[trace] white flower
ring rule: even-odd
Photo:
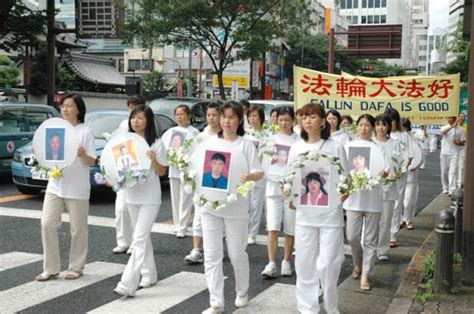
[[[199,203],[200,201],[200,196],[196,193],[193,197],[193,203]]]
[[[187,154],[183,154],[181,158],[181,160],[187,163],[189,162],[189,155]]]
[[[188,177],[190,178],[194,178],[197,173],[195,172],[197,171],[191,170],[188,172]]]
[[[227,202],[229,203],[233,203],[237,201],[237,195],[235,194],[229,194],[227,197]]]
[[[291,192],[292,185],[289,183],[287,183],[283,185],[283,188],[284,192],[289,193]]]
[[[285,180],[289,182],[292,182],[295,178],[296,177],[292,174],[291,174],[287,176],[286,176]]]
[[[311,151],[308,153],[308,157],[311,159],[315,158],[318,154],[316,151]]]
[[[219,211],[225,208],[226,206],[223,204],[221,204],[217,206],[215,210],[218,211]]]
[[[306,157],[302,155],[300,155],[297,160],[298,162],[302,164],[303,163],[306,161]]]
[[[193,191],[192,186],[189,184],[185,184],[183,187],[184,192],[188,194],[191,194]]]

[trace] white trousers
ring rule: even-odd
[[[418,174],[418,169],[409,172],[408,177],[405,193],[404,202],[404,206],[403,221],[407,222],[413,222],[417,204],[419,191]]]
[[[397,182],[398,193],[397,200],[395,200],[394,208],[393,213],[391,224],[390,239],[392,241],[396,241],[396,233],[400,230],[400,226],[402,219],[403,208],[408,175],[406,172]]]
[[[285,234],[293,236],[295,233],[295,228],[296,210],[290,209],[287,201],[281,196],[270,196],[266,198],[267,208],[266,216],[267,224],[266,231],[280,231],[282,223],[283,221],[283,230]]]
[[[118,286],[128,291],[132,292],[138,289],[139,283],[141,278],[144,278],[150,282],[157,282],[157,272],[151,239],[151,230],[159,211],[159,204],[143,205],[127,204],[134,229],[133,238],[133,250],[120,281]]]
[[[295,250],[297,253],[295,257],[295,269],[297,274],[296,289],[297,308],[300,313],[319,313],[320,309],[318,298],[320,286],[320,281],[324,291],[324,306],[327,313],[339,313],[338,302],[337,283],[344,259],[343,234],[343,228],[330,228],[295,225]]]
[[[184,185],[181,183],[179,178],[170,178],[170,187],[173,218],[173,222],[177,228],[177,231],[185,232],[187,229],[190,215],[191,215],[193,204],[192,197],[192,193],[188,193],[184,192]]]
[[[258,233],[262,217],[265,199],[265,187],[256,187],[250,192],[250,200],[249,223],[249,236],[256,237]]]
[[[457,175],[457,188],[460,189],[461,189],[464,184],[465,175],[464,173],[466,162],[466,147],[464,146],[460,148],[458,160]]]
[[[197,236],[202,237],[202,230],[201,213],[200,215],[201,210],[200,206],[198,204],[194,203],[194,209],[193,226],[192,224],[193,232],[193,236]]]
[[[233,267],[235,280],[235,289],[238,296],[243,296],[247,295],[249,286],[249,262],[248,255],[246,251],[247,246],[248,228],[248,218],[240,219],[228,219],[215,216],[206,212],[202,212],[201,217],[203,236],[204,259],[205,275],[210,297],[210,305],[224,308],[224,289],[223,258],[224,254],[223,241],[224,227],[226,236],[228,254]]]
[[[448,191],[451,195],[456,188],[457,173],[458,163],[458,155],[450,155],[440,154],[440,165],[441,177],[442,189]]]
[[[61,214],[65,209],[68,211],[70,219],[70,230],[71,238],[69,256],[69,263],[68,270],[75,271],[83,271],[88,250],[88,224],[87,224],[89,208],[89,200],[69,199],[61,198],[55,194],[46,192],[44,199],[41,221],[41,233],[44,259],[43,264],[43,270],[53,274],[59,273],[60,269],[60,257],[58,231],[61,225]]]
[[[380,218],[379,234],[377,250],[377,255],[387,255],[390,245],[390,236],[391,224],[392,220],[395,201],[393,200],[383,200],[383,211]]]
[[[347,221],[346,230],[347,239],[351,247],[354,265],[362,268],[362,274],[372,274],[376,258],[376,252],[377,246],[381,213],[362,212],[346,210]],[[361,242],[362,232],[364,232],[363,237],[363,245]]]
[[[116,237],[117,247],[127,248],[132,245],[132,239],[133,229],[131,220],[129,212],[127,207],[126,200],[125,191],[121,190],[116,193],[115,208],[115,215]]]
[[[437,135],[433,134],[431,135],[429,135],[429,149],[430,153],[432,153],[436,151],[438,146],[438,139]]]

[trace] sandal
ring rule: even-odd
[[[69,270],[66,275],[65,278],[65,280],[74,280],[79,278],[84,275],[82,271],[73,271]]]
[[[351,275],[353,277],[351,278],[357,279],[359,278],[361,274],[361,270],[360,270],[356,267],[354,267]]]
[[[47,271],[43,271],[42,273],[38,274],[35,278],[36,281],[38,281],[42,282],[47,281],[51,279],[53,279],[59,275],[59,273],[52,274]]]
[[[413,230],[414,229],[413,224],[412,222],[408,222],[406,225],[406,229],[409,230]]]
[[[397,246],[397,242],[395,241],[390,241],[390,247],[393,248]]]

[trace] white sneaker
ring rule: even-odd
[[[248,294],[244,295],[246,296],[238,296],[237,294],[235,301],[235,306],[239,308],[241,307],[245,307],[247,305],[248,301]]]
[[[128,247],[127,249],[127,247],[122,247],[118,246],[116,247],[112,250],[114,254],[121,254],[127,252]]]
[[[132,246],[128,248],[130,249],[127,250],[127,254],[130,255],[131,255],[133,251],[133,247]]]
[[[442,193],[447,194],[448,194],[448,191],[447,190],[443,190]]]
[[[276,277],[277,273],[277,269],[276,264],[271,262],[272,263],[267,264],[261,274],[261,275],[265,277],[270,278]]]
[[[250,236],[248,238],[248,245],[252,245],[256,244],[256,239],[257,238]]]
[[[177,238],[185,238],[186,236],[186,231],[184,230],[179,230],[176,235]]]
[[[139,284],[139,287],[142,288],[148,288],[156,284],[157,282],[158,281],[153,281],[153,282],[146,278],[142,278]]]
[[[204,314],[219,314],[224,313],[224,311],[222,307],[218,306],[212,306],[206,310],[201,313]]]
[[[121,287],[117,286],[113,291],[117,294],[127,297],[134,297],[136,293],[128,291]]]
[[[382,254],[383,255],[379,255],[378,258],[379,261],[388,261],[389,259],[388,255]]]
[[[203,263],[203,254],[202,254],[200,249],[193,249],[190,253],[190,254],[185,257],[185,261],[191,264]]]
[[[281,266],[281,276],[291,276],[292,274],[291,263],[287,261],[283,260]]]

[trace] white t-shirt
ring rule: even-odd
[[[161,189],[160,180],[158,175],[155,171],[155,169],[151,166],[148,178],[146,182],[142,184],[135,184],[134,186],[125,189],[126,193],[126,202],[130,204],[134,204],[141,205],[145,204],[150,205],[150,204],[157,205],[161,204]],[[155,152],[156,156],[156,161],[163,166],[167,165],[166,151],[164,147],[161,139],[156,139],[152,146],[151,145],[151,150]]]
[[[454,140],[462,141],[465,140],[465,135],[463,130],[457,126],[450,129],[447,133],[443,134],[443,131],[450,127],[450,125],[446,125],[441,128],[441,150],[440,155],[456,155],[459,153],[460,147],[454,143]]]
[[[423,150],[427,150],[428,148],[429,141],[428,138],[428,133],[426,133],[421,129],[417,129],[414,136],[415,136],[415,138],[418,142],[420,146]]]
[[[284,145],[293,144],[297,142],[300,138],[296,133],[294,133],[290,136],[280,133],[276,134],[272,136],[275,144],[284,143]],[[266,196],[282,196],[280,189],[280,184],[279,182],[275,182],[267,178],[266,189]],[[283,181],[284,177],[282,177]]]
[[[370,190],[363,190],[359,192],[355,193],[351,193],[342,206],[347,210],[354,211],[366,212],[381,213],[383,210],[383,190],[382,186],[378,187],[375,187]],[[366,141],[372,147],[378,147],[382,152],[384,156],[384,166],[383,168],[388,170],[390,165],[388,159],[387,154],[382,147],[378,146],[374,141]]]
[[[412,142],[410,139],[409,134],[406,132],[394,131],[390,133],[390,138],[391,138],[398,141],[400,146],[401,151],[404,158],[408,161],[408,160],[413,158],[414,156]]]
[[[122,129],[126,131],[127,132],[128,132],[129,126],[128,122],[129,120],[127,119],[125,120],[124,120],[120,123],[119,128],[120,129]]]
[[[85,163],[82,158],[76,156],[76,157],[71,165],[63,170],[63,176],[58,179],[49,179],[46,191],[62,198],[79,199],[89,199],[90,195],[90,166]],[[82,123],[78,123],[74,128],[79,140],[79,145],[84,148],[86,154],[95,159],[96,157],[96,153],[93,133],[91,129]]]
[[[393,138],[388,138],[386,142],[381,142],[374,138],[374,142],[382,148],[385,152],[388,158],[391,165],[389,175],[392,176],[395,174],[393,166],[394,166],[393,162],[391,159],[391,157],[397,154],[401,154],[400,149],[400,145],[398,141],[391,139]],[[383,196],[383,200],[398,200],[398,189],[397,182],[394,182],[388,189],[384,190]]]
[[[352,140],[351,136],[346,132],[344,128],[340,128],[340,129],[331,134],[330,139],[334,140],[340,143],[344,146],[344,145]]]
[[[187,140],[191,138],[193,138],[199,134],[199,130],[194,127],[190,125],[186,128],[185,128],[178,126],[169,129],[163,134],[162,138],[163,144],[167,152],[170,148],[170,143],[172,135],[173,135],[173,131],[175,131],[186,134],[185,135],[185,140]],[[179,178],[180,173],[179,169],[175,167],[170,165],[169,170],[169,177],[172,178]]]
[[[246,130],[246,133],[243,137],[249,140],[256,145],[256,148],[258,152],[261,140],[265,140],[265,135],[270,134],[265,131],[259,132],[257,131],[255,136],[247,134],[252,129],[250,126],[250,128]],[[261,189],[265,188],[266,184],[266,177],[263,177],[262,179],[256,182],[256,184],[255,188],[259,188]],[[259,159],[259,162],[261,162],[261,159]]]
[[[250,140],[243,138],[239,136],[233,143],[220,138],[211,139],[216,142],[216,147],[224,145],[231,146],[236,145],[246,160],[248,167],[248,173],[263,172],[254,143]],[[250,200],[249,195],[246,199],[239,197],[236,202],[229,204],[224,208],[218,211],[209,206],[205,206],[201,207],[202,212],[208,213],[219,217],[226,218],[243,219],[248,218],[249,214]],[[241,173],[231,173],[231,175],[240,177]]]
[[[319,227],[344,227],[343,211],[341,206],[339,206],[340,202],[336,204],[331,204],[330,208],[319,208],[297,207],[296,212],[296,224],[301,225]],[[326,140],[321,139],[318,142],[309,144],[302,140],[298,141],[291,147],[289,155],[289,164],[293,163],[296,158],[301,154],[308,151],[313,151],[325,153],[331,156],[340,158],[341,163],[347,173],[348,166],[347,159],[344,148],[339,142],[330,139]],[[331,175],[338,175],[336,170],[331,171]],[[330,194],[328,198],[332,198]]]

